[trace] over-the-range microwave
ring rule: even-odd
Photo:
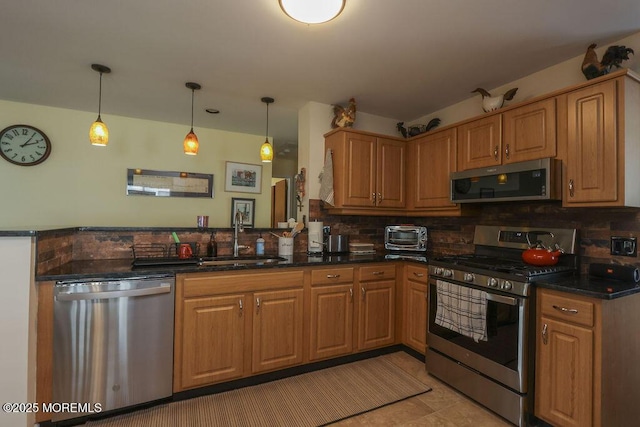
[[[534,200],[561,200],[561,163],[558,159],[545,158],[543,159],[521,162],[451,173],[451,200],[455,203],[490,202]]]

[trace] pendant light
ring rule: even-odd
[[[191,89],[192,93],[191,112],[191,127],[190,131],[186,136],[184,140],[183,145],[184,154],[191,155],[197,155],[199,147],[199,142],[197,137],[193,130],[194,103],[194,91],[202,88],[198,83],[188,82],[184,85],[188,88]]]
[[[279,0],[280,7],[291,18],[300,22],[308,24],[317,24],[327,22],[338,16],[344,8],[346,0]]]
[[[106,146],[108,143],[108,139],[109,135],[107,126],[102,122],[100,112],[101,114],[101,97],[102,75],[104,73],[111,73],[111,68],[98,64],[92,64],[91,68],[95,71],[99,72],[100,76],[99,91],[99,103],[98,116],[95,122],[91,126],[89,132],[89,138],[92,145],[97,146]]]
[[[272,162],[273,158],[273,148],[268,139],[268,133],[269,117],[268,113],[269,109],[269,104],[274,102],[274,99],[270,97],[264,97],[260,100],[267,105],[266,135],[265,140],[260,149],[260,153],[261,161],[267,163]]]

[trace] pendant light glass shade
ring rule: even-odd
[[[317,24],[326,22],[332,20],[340,14],[344,8],[346,0],[279,0],[280,7],[291,18],[300,22],[308,24]]]
[[[192,93],[191,112],[191,127],[190,131],[186,136],[183,142],[183,148],[184,154],[191,155],[197,155],[199,148],[199,142],[197,137],[193,130],[194,93],[196,89],[197,90],[201,89],[201,85],[191,82],[185,84],[187,88],[191,89]]]
[[[95,122],[91,126],[89,132],[89,139],[91,144],[95,146],[106,146],[109,141],[109,134],[107,126],[101,119],[101,97],[102,75],[104,73],[111,73],[111,68],[98,64],[92,64],[90,68],[100,73],[99,88],[99,101],[98,116]]]
[[[262,145],[260,149],[260,157],[262,162],[267,163],[272,162],[274,154],[273,146],[269,142],[268,137],[269,115],[269,104],[274,102],[274,99],[270,97],[264,97],[260,100],[267,105],[266,126],[266,132],[265,141]]]

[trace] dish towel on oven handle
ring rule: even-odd
[[[487,311],[487,293],[480,290],[443,281],[437,279],[436,284],[437,298],[435,323],[439,325],[471,338],[476,342],[483,341],[487,341],[486,313]]]
[[[333,173],[332,150],[327,150],[323,169],[319,176],[320,184],[319,196],[321,200],[333,206],[334,204],[334,196]]]

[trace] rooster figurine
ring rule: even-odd
[[[502,95],[497,96],[493,96],[486,90],[481,88],[477,88],[470,93],[480,93],[482,96],[482,107],[485,112],[490,112],[498,109],[502,107],[505,101],[512,100],[516,93],[519,88],[513,88],[509,90]]]
[[[334,118],[331,123],[331,128],[342,127],[352,127],[356,117],[356,103],[354,98],[350,98],[348,107],[344,107],[337,105],[333,105]]]
[[[588,80],[607,74],[611,71],[613,67],[620,68],[622,61],[629,59],[629,54],[634,54],[633,49],[622,46],[615,45],[608,47],[603,56],[600,62],[594,49],[597,45],[593,42],[588,48],[582,64],[582,72]]]

